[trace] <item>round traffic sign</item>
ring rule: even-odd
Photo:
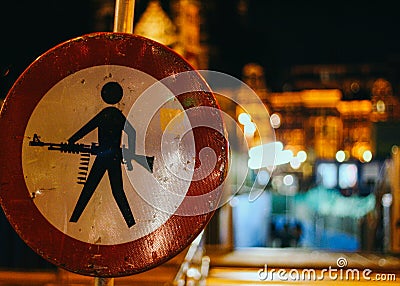
[[[5,163],[0,166],[0,202],[9,221],[19,235],[32,249],[51,262],[70,271],[85,275],[104,277],[114,277],[134,274],[154,267],[168,260],[188,246],[205,227],[218,204],[227,167],[228,151],[221,114],[214,96],[203,78],[180,56],[168,48],[143,37],[122,33],[92,33],[63,43],[46,52],[30,65],[18,79],[8,94],[1,112],[0,159]]]

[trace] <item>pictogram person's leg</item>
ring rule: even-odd
[[[127,199],[123,189],[122,173],[121,169],[121,165],[119,161],[115,160],[116,161],[109,165],[108,173],[113,195],[120,210],[129,228],[135,224],[135,220],[134,218]]]
[[[79,198],[70,219],[70,222],[77,222],[97,187],[106,170],[106,162],[100,158],[96,157],[87,179],[86,183],[85,183]]]

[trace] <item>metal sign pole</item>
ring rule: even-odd
[[[133,33],[133,26],[134,10],[135,0],[116,0],[113,32]],[[96,286],[114,286],[114,278],[95,277],[94,284]]]
[[[109,278],[95,277],[94,284],[96,286],[114,286],[114,278]]]
[[[134,9],[135,1],[133,0],[116,0],[115,12],[114,21],[114,25],[113,32],[133,33],[133,29]]]

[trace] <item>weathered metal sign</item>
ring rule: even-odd
[[[9,221],[24,241],[35,251],[54,264],[76,273],[101,277],[114,277],[134,274],[159,265],[180,252],[204,229],[218,203],[227,166],[227,142],[223,133],[223,124],[215,99],[204,80],[189,64],[173,51],[153,41],[134,35],[119,33],[93,33],[65,42],[48,51],[29,66],[12,87],[5,101],[0,117],[0,202]],[[191,75],[180,83],[178,76],[189,71]]]

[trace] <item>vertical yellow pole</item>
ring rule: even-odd
[[[114,278],[107,278],[95,277],[95,281],[94,285],[97,286],[114,286]]]
[[[134,8],[135,2],[134,0],[116,0],[115,10],[114,21],[114,25],[113,32],[115,32],[133,33]]]

